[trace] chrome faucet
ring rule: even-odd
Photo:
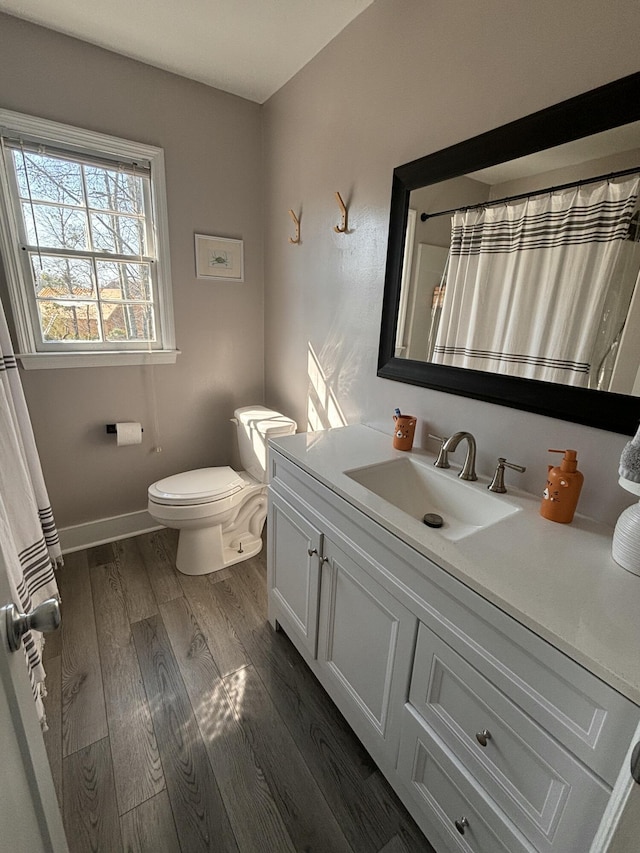
[[[461,471],[458,475],[460,479],[474,481],[478,479],[475,470],[476,448],[476,444],[474,436],[470,433],[465,431],[458,431],[442,442],[441,450],[435,463],[435,467],[445,468],[449,468],[448,455],[449,452],[454,452],[462,439],[467,439],[467,452],[464,464]]]

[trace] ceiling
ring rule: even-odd
[[[179,0],[101,0],[97,3],[78,0],[0,0],[1,11],[259,103],[263,103],[292,77],[360,13],[371,4],[372,0]]]

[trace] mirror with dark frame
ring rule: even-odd
[[[637,73],[394,169],[378,376],[491,402],[620,433],[635,434],[640,416],[640,232],[638,208],[640,173],[640,77]]]

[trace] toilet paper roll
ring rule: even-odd
[[[118,447],[122,446],[140,444],[142,443],[142,428],[140,423],[136,422],[121,422],[116,424],[117,445]]]

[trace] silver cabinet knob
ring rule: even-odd
[[[6,614],[6,625],[7,639],[10,650],[14,652],[20,648],[22,637],[32,629],[41,632],[46,632],[55,630],[60,626],[61,618],[59,603],[54,597],[45,601],[37,607],[29,614],[20,613],[12,603],[3,608]]]
[[[457,830],[461,835],[465,835],[465,829],[470,826],[467,817],[464,816],[454,821],[455,826]]]
[[[312,549],[308,549],[308,553],[309,557],[312,557],[314,555],[318,555],[318,550],[314,548]]]
[[[478,732],[475,736],[477,741],[482,747],[486,747],[489,740],[491,740],[491,734],[486,728],[482,732]]]

